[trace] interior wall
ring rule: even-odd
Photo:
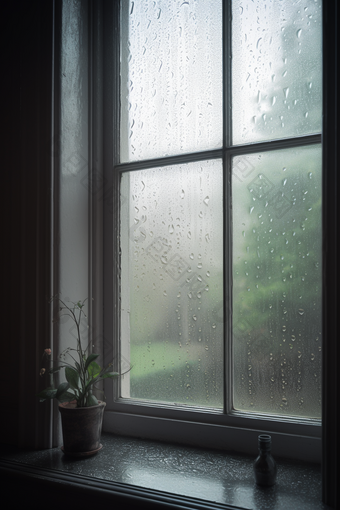
[[[3,272],[2,289],[3,304],[1,308],[2,314],[1,348],[2,368],[0,372],[3,417],[0,421],[0,436],[2,441],[11,444],[39,447],[47,444],[49,433],[49,408],[39,404],[36,393],[41,390],[39,377],[41,354],[49,335],[50,316],[47,302],[50,286],[51,159],[52,37],[53,1],[40,2],[36,0],[30,2],[16,1],[1,4],[1,109],[1,151],[2,195],[1,203]]]

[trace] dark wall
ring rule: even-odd
[[[45,297],[48,293],[49,279],[49,245],[51,189],[50,176],[50,164],[52,76],[52,1],[16,1],[2,2],[0,27],[1,39],[1,154],[2,198],[1,203],[3,274],[2,283],[1,358],[0,383],[2,390],[2,410],[6,415],[6,420],[0,420],[0,435],[8,443],[19,444],[28,441],[39,445],[35,426],[36,419],[45,420],[35,396],[38,382],[40,344],[48,331],[49,317],[42,318],[41,314],[47,310]]]

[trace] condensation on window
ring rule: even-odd
[[[238,0],[233,2],[232,85],[233,131],[233,143],[238,144],[298,136],[321,132],[322,78],[322,47],[321,43],[322,25],[322,1],[306,0],[302,2],[279,2],[275,0],[265,1],[261,0],[249,1]]]
[[[122,364],[132,364],[132,370],[122,378],[122,396],[137,399],[219,408],[223,407],[223,248],[222,164],[221,160],[206,161],[123,173],[121,185],[121,286]]]
[[[322,352],[321,329],[321,292],[322,288],[321,235],[321,145],[310,146],[248,155],[234,158],[232,170],[233,182],[233,358],[234,408],[239,410],[315,418],[321,418],[321,368]]]
[[[126,162],[205,150],[221,147],[222,137],[222,1],[185,1],[181,0],[161,1],[122,1],[121,66],[121,161]]]

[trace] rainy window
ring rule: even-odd
[[[121,369],[133,365],[132,370],[122,378],[120,396],[131,401],[152,402],[217,410],[228,413],[279,415],[304,419],[321,417],[321,79],[321,1],[292,2],[236,0],[230,6],[232,17],[226,15],[222,1],[140,0],[121,2],[120,164],[121,180],[120,246],[121,298]],[[231,32],[226,23],[232,18]]]

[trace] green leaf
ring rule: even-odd
[[[70,385],[68,382],[64,382],[60,384],[57,390],[56,397],[59,401],[60,399],[60,397],[69,389]]]
[[[86,406],[86,407],[95,406],[93,405],[98,405],[98,401],[96,397],[92,394],[87,397]]]
[[[110,372],[112,373],[106,373],[101,376],[102,379],[107,378],[115,378],[119,376],[119,373],[115,372]]]
[[[70,367],[66,367],[65,370],[65,375],[67,380],[69,384],[72,389],[77,389],[79,388],[78,384],[79,380],[79,376],[78,372],[74,369]]]
[[[100,373],[101,371],[101,367],[94,361],[93,361],[88,365],[87,369],[91,377],[93,378],[97,377]]]
[[[97,378],[93,379],[92,379],[86,383],[83,394],[85,395],[86,393],[97,380]]]
[[[95,359],[100,355],[92,353],[94,354],[90,354],[87,359],[85,365],[85,369],[87,369],[91,362],[95,360]]]
[[[75,394],[67,391],[61,395],[58,400],[62,403],[65,402],[70,402],[76,399],[76,398]]]
[[[57,391],[56,389],[47,388],[38,394],[37,396],[40,400],[41,402],[47,399],[51,399],[55,398]]]

